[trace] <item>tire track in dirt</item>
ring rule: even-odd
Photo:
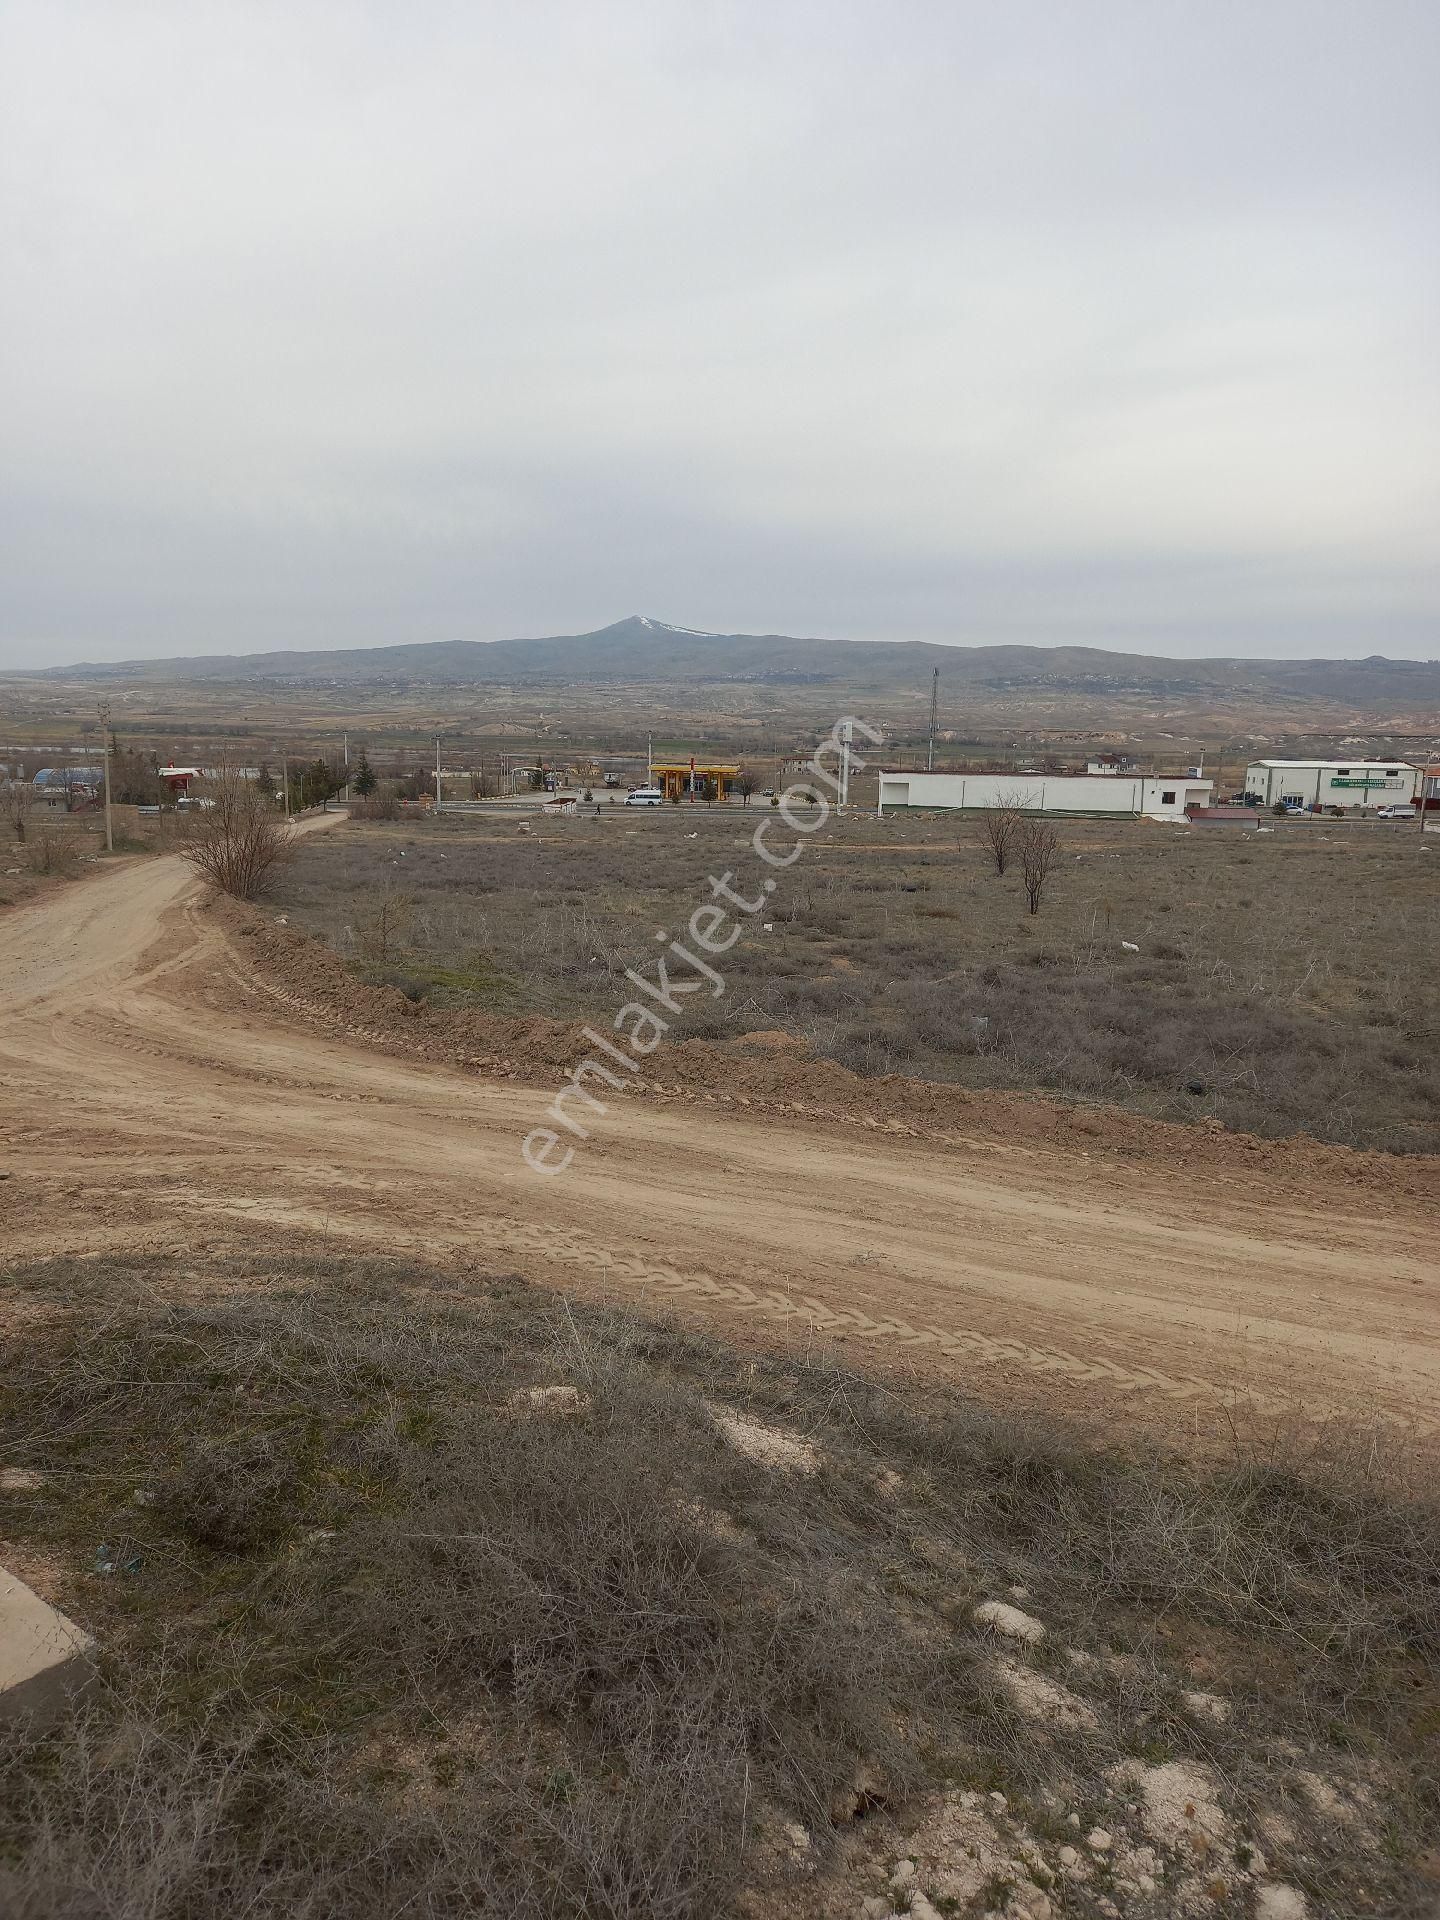
[[[973,1140],[961,1129],[857,1111],[861,1096],[783,1098],[677,1081],[685,1063],[668,1063],[640,1100],[617,1101],[562,1182],[539,1181],[519,1163],[518,1138],[550,1099],[554,1070],[459,1054],[437,1060],[368,1019],[345,1018],[247,963],[247,943],[173,859],[96,877],[1,920],[0,1121],[12,1142],[34,1141],[35,1181],[22,1218],[74,1245],[94,1211],[112,1237],[133,1192],[135,1221],[227,1219],[248,1232],[305,1233],[430,1260],[484,1252],[536,1281],[625,1294],[698,1322],[754,1328],[769,1344],[843,1340],[847,1359],[970,1380],[999,1397],[1023,1382],[1076,1408],[1128,1408],[1153,1426],[1188,1429],[1202,1405],[1308,1417],[1343,1412],[1432,1435],[1440,1358],[1433,1290],[1434,1210],[1412,1165],[1409,1190],[1374,1198],[1375,1172],[1347,1190],[1348,1160],[1333,1159],[1343,1215],[1315,1199],[1331,1165],[1323,1151],[1266,1149],[1236,1187],[1168,1155],[1124,1165],[1059,1132]],[[0,1229],[23,1188],[0,1186]],[[981,1102],[970,1124],[982,1132],[994,1119]]]
[[[1348,1411],[1338,1403],[1284,1395],[1246,1383],[1228,1383],[1192,1375],[1170,1376],[1157,1369],[1104,1356],[1036,1346],[971,1328],[912,1323],[899,1318],[875,1318],[856,1307],[838,1307],[813,1293],[792,1294],[650,1260],[638,1251],[620,1251],[545,1225],[486,1220],[484,1232],[487,1258],[512,1259],[550,1285],[555,1265],[571,1268],[602,1288],[637,1289],[646,1304],[667,1303],[705,1324],[718,1312],[771,1322],[794,1344],[799,1332],[857,1339],[880,1348],[925,1349],[927,1356],[1024,1372],[1127,1397],[1152,1398],[1170,1404],[1208,1402],[1273,1417],[1338,1418]],[[233,1200],[185,1187],[169,1196],[179,1206],[213,1218],[247,1219],[381,1243],[386,1248],[433,1254],[436,1246],[469,1247],[471,1237],[434,1229],[397,1235],[392,1220],[376,1224],[356,1198],[331,1206]],[[1376,1407],[1369,1417],[1419,1441],[1440,1434],[1440,1421]]]

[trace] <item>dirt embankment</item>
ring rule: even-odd
[[[625,1098],[708,1101],[813,1124],[827,1122],[932,1142],[1086,1153],[1205,1175],[1258,1173],[1333,1195],[1336,1186],[1382,1210],[1398,1197],[1440,1201],[1440,1167],[1427,1156],[1394,1156],[1323,1144],[1303,1135],[1280,1141],[1229,1132],[1214,1120],[1186,1125],[1034,1095],[969,1089],[897,1075],[866,1078],[812,1054],[788,1033],[764,1030],[727,1043],[679,1039],[656,1052],[650,1076],[625,1087]],[[246,970],[271,1003],[310,1027],[400,1057],[430,1061],[493,1078],[562,1081],[579,1062],[597,1051],[582,1021],[435,1007],[408,999],[399,989],[358,980],[328,946],[259,908],[221,899],[211,909],[229,938],[243,949]]]

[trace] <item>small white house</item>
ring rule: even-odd
[[[1324,761],[1262,759],[1246,767],[1245,790],[1260,806],[1271,807],[1279,803],[1295,806],[1350,809],[1410,803],[1414,799],[1418,774],[1416,767],[1404,762]]]
[[[1072,775],[1006,772],[932,773],[882,769],[879,774],[879,809],[979,809],[1011,803],[1025,810],[1057,814],[1114,816],[1183,821],[1187,806],[1209,806],[1215,783],[1189,774],[1169,775],[1115,773]]]

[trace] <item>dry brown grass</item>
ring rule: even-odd
[[[1283,1806],[1293,1830],[1271,1867],[1337,1913],[1401,1913],[1421,1885],[1414,1859],[1438,1808],[1433,1745],[1440,1632],[1440,1514],[1375,1447],[1334,1433],[1301,1456],[1274,1435],[1207,1466],[1095,1447],[1055,1426],[998,1418],[951,1392],[899,1393],[824,1364],[747,1361],[712,1343],[518,1286],[442,1279],[403,1266],[294,1260],[235,1271],[139,1262],[51,1262],[0,1279],[40,1310],[14,1342],[0,1396],[0,1455],[42,1473],[41,1492],[5,1497],[4,1532],[63,1571],[57,1596],[106,1648],[100,1701],[0,1759],[0,1909],[19,1920],[479,1912],[686,1918],[729,1912],[742,1887],[779,1871],[757,1842],[777,1817],[801,1822],[823,1861],[862,1770],[871,1804],[899,1806],[948,1781],[1002,1790],[1036,1832],[1062,1841],[1057,1805],[1102,1806],[1107,1770],[1125,1758],[1208,1767],[1243,1838]],[[1026,1661],[1085,1699],[1087,1717],[1041,1731],[1019,1712],[970,1611],[1018,1583],[1049,1637]],[[715,1413],[727,1407],[805,1437],[821,1463],[800,1479],[728,1446]],[[1302,1808],[1307,1773],[1366,1797],[1368,1838]],[[1183,1704],[1199,1667],[1232,1708],[1223,1725],[1199,1720]],[[1065,1911],[1099,1916],[1099,1881]],[[564,1404],[524,1388],[574,1386]]]
[[[1421,961],[1434,923],[1440,859],[1395,829],[1306,826],[1263,835],[1065,822],[1038,918],[1027,915],[1021,874],[996,875],[970,824],[905,818],[883,825],[857,820],[818,836],[774,897],[771,933],[755,928],[726,958],[727,994],[686,1021],[686,1034],[720,1039],[778,1027],[852,1069],[987,1086],[1042,1089],[1172,1119],[1216,1118],[1237,1129],[1409,1152],[1440,1148],[1440,983]],[[678,927],[701,896],[707,872],[745,870],[747,822],[700,808],[640,821],[578,818],[524,839],[507,823],[450,820],[359,830],[307,845],[282,884],[286,911],[362,969],[375,966],[371,921],[382,890],[403,885],[414,906],[402,951],[387,943],[384,974],[414,997],[519,1012],[596,1015],[617,1005],[625,968],[650,962],[655,927]]]

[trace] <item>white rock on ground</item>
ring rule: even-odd
[[[1113,1843],[1112,1836],[1108,1830],[1096,1826],[1086,1835],[1086,1843],[1092,1851],[1104,1853],[1109,1851]]]
[[[1022,1711],[1032,1718],[1070,1729],[1094,1730],[1098,1723],[1095,1713],[1088,1703],[1046,1675],[1002,1660],[996,1668],[998,1676]]]
[[[1203,1691],[1189,1691],[1182,1695],[1183,1704],[1194,1716],[1222,1724],[1230,1718],[1230,1704],[1222,1697]]]
[[[1045,1638],[1045,1629],[1042,1623],[1015,1607],[999,1601],[987,1601],[976,1607],[974,1615],[976,1622],[996,1632],[1029,1645],[1037,1644]]]
[[[0,1569],[0,1723],[27,1720],[36,1725],[54,1716],[69,1698],[83,1691],[94,1679],[94,1644],[90,1637],[4,1569]]]
[[[1274,1884],[1258,1889],[1256,1904],[1256,1920],[1306,1920],[1308,1908],[1304,1894],[1298,1889],[1286,1885]]]
[[[528,1407],[535,1411],[565,1415],[580,1412],[589,1406],[589,1400],[578,1388],[570,1384],[538,1385],[520,1389],[511,1397],[511,1404],[518,1407]]]
[[[0,1492],[13,1493],[33,1492],[40,1490],[43,1485],[43,1476],[35,1470],[23,1468],[0,1468]]]
[[[890,1885],[897,1889],[903,1888],[915,1880],[916,1866],[913,1860],[905,1858],[896,1863],[889,1876]]]
[[[748,1415],[731,1410],[712,1409],[716,1422],[731,1445],[739,1452],[761,1465],[807,1473],[815,1473],[821,1463],[814,1447],[800,1437],[783,1429],[770,1426]]]

